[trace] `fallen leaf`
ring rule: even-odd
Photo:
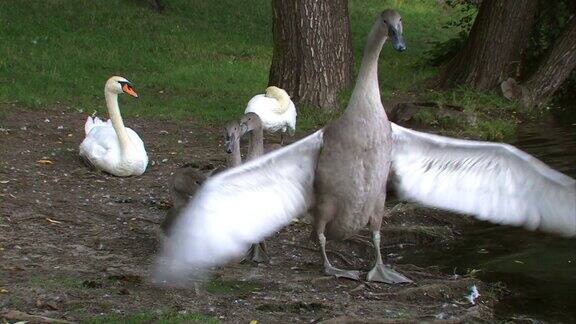
[[[258,321],[256,320],[252,320],[251,319],[250,324],[258,324]]]
[[[50,164],[50,165],[53,164],[55,163],[50,160],[46,159],[41,159],[36,162],[38,163],[47,165]]]
[[[45,219],[51,223],[56,224],[62,224],[62,223],[61,221],[53,220],[49,218],[47,218]]]
[[[520,264],[524,264],[524,262],[517,260],[516,260],[513,262]]]
[[[1,288],[0,289],[0,293],[8,293],[9,291],[7,289]]]
[[[2,180],[1,179],[0,184],[5,184],[9,183],[9,180]]]

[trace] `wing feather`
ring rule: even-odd
[[[534,157],[510,145],[497,143],[461,140],[413,131],[391,123],[394,141],[393,154],[393,170],[399,192],[406,198],[431,206],[473,215],[477,218],[495,223],[522,226],[532,230],[538,229],[571,237],[576,236],[576,180],[552,169]]]
[[[162,280],[180,280],[196,271],[195,275],[212,266],[223,264],[243,254],[251,244],[259,242],[284,226],[307,210],[313,199],[313,183],[317,159],[322,143],[323,129],[302,140],[209,178],[179,216],[164,247],[156,274]]]

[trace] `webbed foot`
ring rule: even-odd
[[[258,263],[269,263],[269,258],[266,250],[267,250],[264,242],[260,242],[262,243],[254,244],[251,246],[243,260],[244,261],[246,261]]]
[[[380,263],[375,266],[367,275],[367,281],[383,282],[391,284],[408,283],[414,282],[401,274],[387,267]]]
[[[360,278],[360,272],[355,270],[344,270],[336,268],[332,266],[325,266],[324,270],[325,274],[329,275],[334,276],[337,278],[346,278],[358,281]]]

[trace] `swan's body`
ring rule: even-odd
[[[88,117],[85,126],[86,137],[80,145],[79,149],[79,153],[82,158],[97,169],[107,172],[116,176],[130,176],[143,174],[146,169],[148,162],[148,157],[143,142],[135,131],[124,126],[123,121],[121,117],[117,99],[118,94],[125,92],[133,96],[137,96],[130,84],[126,79],[119,77],[112,77],[107,82],[105,88],[105,93],[107,106],[110,119],[106,122],[101,121],[98,117]]]
[[[287,132],[291,135],[295,133],[297,112],[294,104],[287,93],[282,89],[272,86],[267,88],[265,94],[260,94],[255,96],[249,101],[245,110],[245,113],[255,113],[260,117],[264,130],[270,133],[274,133],[279,131],[283,134]]]
[[[313,207],[315,233],[320,241],[325,273],[358,279],[358,272],[336,269],[329,262],[325,252],[326,238],[346,238],[368,224],[372,231],[376,257],[374,268],[368,274],[368,280],[393,283],[408,282],[407,278],[384,266],[380,252],[380,227],[384,210],[387,176],[392,171],[403,196],[423,203],[474,215],[479,218],[506,224],[524,225],[531,229],[537,228],[571,237],[576,236],[576,187],[574,180],[551,169],[527,154],[507,145],[464,141],[411,131],[390,123],[385,116],[380,100],[377,78],[377,58],[387,35],[391,36],[396,49],[405,49],[401,37],[402,27],[396,12],[385,11],[377,20],[370,34],[355,88],[348,106],[342,117],[326,127],[299,141],[222,173],[207,181],[184,210],[177,221],[181,226],[170,238],[162,253],[168,263],[160,263],[157,274],[164,279],[181,279],[237,257],[252,244],[259,242]]]

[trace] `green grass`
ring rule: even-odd
[[[29,106],[49,106],[62,103],[90,112],[95,109],[103,111],[103,84],[110,75],[117,74],[125,76],[134,83],[142,97],[136,101],[123,98],[124,113],[178,117],[193,115],[209,120],[219,120],[243,109],[250,96],[263,90],[266,86],[271,52],[271,18],[269,1],[206,1],[168,0],[166,13],[159,14],[137,1],[49,0],[45,1],[25,0],[16,2],[0,2],[0,22],[3,26],[0,36],[0,101],[17,101]]]
[[[60,291],[82,289],[86,289],[83,285],[83,280],[79,278],[74,277],[62,276],[56,276],[46,277],[34,276],[30,278],[30,284],[33,286],[40,287],[47,290],[54,291]]]
[[[161,313],[146,312],[146,313],[131,314],[126,316],[118,315],[113,315],[98,317],[94,317],[86,319],[82,322],[91,324],[108,323],[136,324],[143,323],[170,324],[173,323],[219,323],[218,319],[200,314],[192,313],[183,314],[171,312]]]
[[[32,107],[69,107],[91,113],[95,110],[104,114],[103,84],[110,75],[123,75],[133,82],[141,98],[134,100],[121,95],[123,114],[172,119],[191,117],[203,122],[218,123],[238,117],[253,94],[262,93],[267,83],[272,53],[271,3],[267,0],[251,0],[241,1],[165,0],[166,10],[161,13],[154,11],[146,0],[114,0],[106,1],[80,0],[0,1],[0,102],[13,102]],[[503,117],[492,123],[495,109],[509,110],[510,103],[496,100],[497,96],[458,90],[428,95],[423,82],[436,74],[438,69],[428,63],[427,52],[437,43],[455,37],[459,30],[443,28],[448,21],[457,19],[461,13],[457,10],[443,11],[434,0],[351,0],[349,4],[354,52],[357,70],[367,35],[376,15],[385,8],[395,8],[402,14],[407,51],[399,53],[386,45],[381,56],[379,72],[382,97],[386,100],[398,96],[426,96],[440,102],[447,101],[478,111],[486,109],[479,117],[490,116],[460,133],[475,137],[501,139],[513,132],[514,126]],[[310,130],[320,127],[339,114],[339,110],[326,115],[311,107],[299,107],[299,129]],[[341,94],[340,102],[344,108],[350,93],[349,89]],[[442,126],[450,127],[453,122],[449,121]]]
[[[426,52],[432,48],[435,42],[448,40],[456,35],[457,31],[442,28],[451,18],[444,13],[435,1],[393,0],[387,1],[365,0],[350,1],[350,10],[353,44],[357,66],[358,66],[367,35],[378,12],[386,8],[393,8],[401,12],[404,29],[404,33],[407,50],[401,53],[396,52],[391,46],[385,46],[380,57],[379,68],[379,78],[382,97],[387,99],[399,93],[412,92],[421,92],[424,88],[423,81],[434,76],[437,72],[436,68],[426,64]]]
[[[174,118],[191,116],[207,121],[223,121],[234,117],[243,110],[250,97],[263,91],[267,83],[272,52],[271,5],[269,0],[254,0],[238,1],[166,0],[167,9],[162,13],[157,13],[148,6],[147,1],[125,0],[95,1],[91,0],[0,1],[0,102],[18,102],[26,106],[41,107],[63,105],[89,112],[96,110],[104,113],[103,84],[111,74],[123,75],[133,82],[142,97],[134,101],[125,97],[121,98],[125,114]],[[397,1],[353,0],[350,4],[353,44],[358,64],[365,39],[376,14],[386,7],[396,7],[403,15],[408,52],[396,53],[388,45],[382,56],[380,70],[383,97],[388,97],[400,91],[408,91],[436,72],[435,68],[422,66],[424,52],[430,48],[432,41],[446,39],[452,36],[452,32],[441,28],[448,18],[433,1]],[[305,115],[302,125],[312,126],[326,119],[311,113]]]
[[[429,99],[436,102],[441,106],[447,104],[463,107],[464,112],[477,117],[474,121],[457,121],[457,125],[441,125],[446,129],[449,135],[461,136],[500,141],[509,140],[513,137],[518,119],[516,117],[516,111],[520,110],[519,102],[509,101],[494,93],[486,92],[477,92],[465,87],[461,87],[448,91],[440,92],[432,91],[427,94]]]

